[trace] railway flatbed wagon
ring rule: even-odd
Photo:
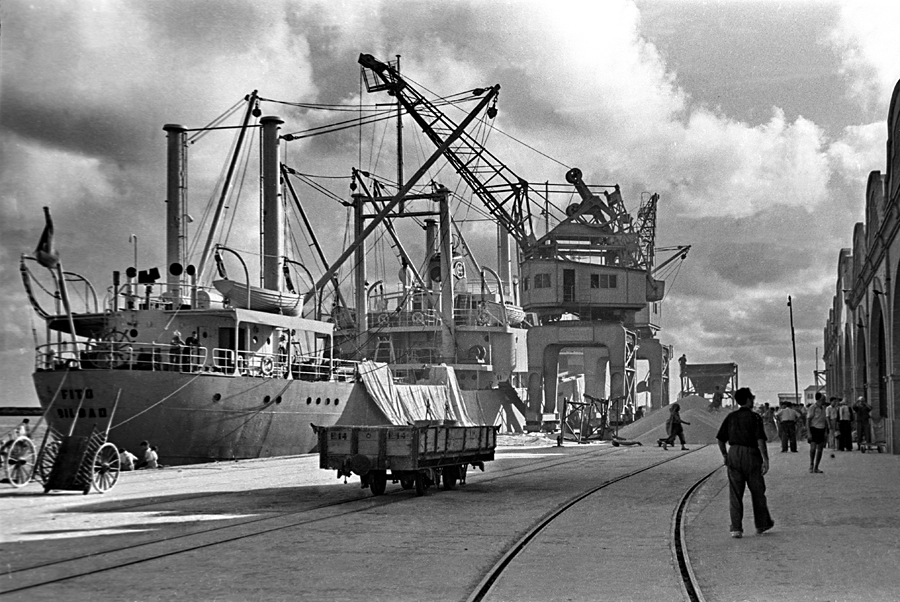
[[[443,483],[444,489],[453,489],[458,482],[464,483],[469,465],[484,470],[484,462],[493,460],[499,426],[457,426],[441,424],[400,426],[338,426],[322,427],[311,425],[318,437],[320,468],[337,470],[338,478],[355,474],[360,476],[363,487],[368,487],[375,496],[384,494],[388,480],[400,483],[403,489],[414,489],[417,495],[424,495],[428,488]]]

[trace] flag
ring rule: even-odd
[[[53,237],[54,229],[49,207],[44,207],[45,219],[45,226],[35,252],[36,259],[40,264],[49,269],[55,269],[58,264],[58,254],[55,250],[53,244]]]

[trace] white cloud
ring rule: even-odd
[[[897,33],[900,28],[900,3],[882,0],[846,0],[841,8],[839,20],[829,39],[840,54],[844,74],[851,79],[850,93],[865,107],[870,107],[882,114],[886,113],[889,100],[900,75],[900,47],[897,43]]]

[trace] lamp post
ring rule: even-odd
[[[802,403],[799,396],[798,376],[797,369],[797,360],[794,325],[793,320],[793,312],[791,296],[789,294],[787,305],[789,307],[791,332],[793,356],[794,377],[795,391],[795,398],[798,403]]]

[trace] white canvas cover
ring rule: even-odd
[[[461,396],[455,373],[452,367],[442,365],[431,367],[431,377],[428,384],[407,385],[394,383],[390,368],[386,364],[366,360],[359,363],[359,373],[365,389],[391,423],[397,425],[413,424],[421,420],[455,420],[458,426],[475,426],[476,424],[469,416]]]

